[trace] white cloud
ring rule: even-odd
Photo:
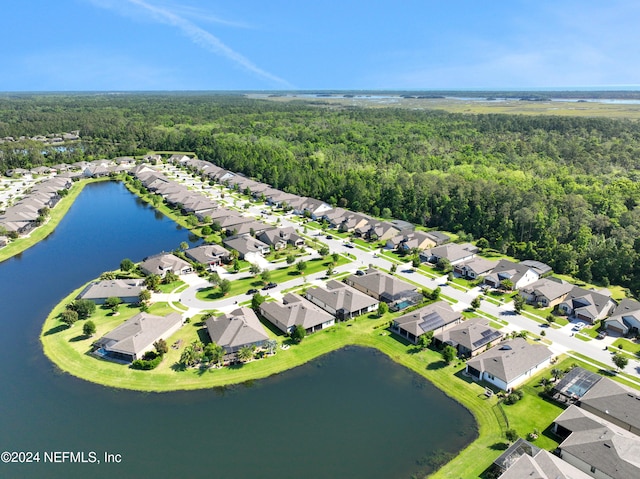
[[[191,21],[166,7],[154,5],[144,0],[125,0],[124,5],[121,1],[107,0],[91,0],[94,4],[104,8],[113,9],[125,15],[137,17],[143,14],[146,21],[149,17],[155,22],[169,25],[178,29],[194,43],[215,54],[225,57],[248,71],[269,81],[275,85],[290,88],[289,82],[259,67],[250,60],[224,43],[217,37],[197,25]],[[210,22],[214,17],[210,15],[206,17]],[[135,10],[131,10],[131,6],[139,7]],[[223,22],[219,18],[218,23]],[[195,11],[191,10],[190,15]]]

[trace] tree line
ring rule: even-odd
[[[543,260],[559,272],[574,275],[583,280],[626,285],[636,294],[640,291],[640,205],[640,130],[636,121],[598,118],[453,114],[437,111],[414,111],[389,108],[358,108],[308,104],[302,101],[280,102],[247,99],[242,95],[115,95],[25,96],[0,98],[0,138],[80,129],[83,142],[71,151],[44,152],[42,145],[0,143],[0,168],[30,167],[72,160],[142,154],[150,150],[195,151],[199,157],[285,190],[377,216],[409,220],[417,224],[461,233],[464,239],[485,238],[491,246],[517,257]]]

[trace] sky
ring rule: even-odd
[[[4,3],[0,20],[3,44],[0,60],[0,91],[274,90],[340,90],[519,89],[584,87],[603,88],[640,85],[640,3],[636,0],[478,0],[340,0],[307,1],[279,0],[29,0]]]

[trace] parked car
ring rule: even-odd
[[[333,236],[331,235],[326,235],[326,239],[333,239]]]
[[[573,329],[576,331],[579,331],[585,327],[587,325],[583,322],[580,322],[576,323]]]
[[[351,243],[344,243],[344,246],[348,248],[354,248],[354,245]]]
[[[360,276],[365,275],[365,271],[363,270],[357,270],[355,273],[355,275]]]
[[[597,335],[597,339],[603,339],[608,335],[607,331],[602,331]]]
[[[246,294],[250,295],[258,293],[258,289],[252,288],[248,290]]]
[[[275,283],[271,282],[267,284],[261,289],[266,290],[267,290],[275,288],[278,285]]]

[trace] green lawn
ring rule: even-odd
[[[619,338],[613,342],[613,349],[620,350],[640,356],[640,343],[623,338]],[[622,346],[622,348],[619,347]]]
[[[186,282],[185,284],[183,280],[179,280],[166,284],[160,284],[158,288],[158,290],[162,293],[169,293],[182,286],[186,286]]]
[[[180,389],[195,389],[226,385],[269,376],[314,359],[333,350],[350,344],[376,348],[397,362],[425,377],[472,411],[478,423],[480,435],[465,451],[435,474],[437,478],[458,477],[471,478],[478,477],[501,452],[495,445],[504,443],[504,429],[495,414],[496,397],[488,399],[483,395],[484,388],[458,373],[465,367],[462,360],[451,366],[445,366],[438,351],[431,350],[417,351],[415,347],[387,331],[385,327],[394,315],[388,314],[379,319],[376,314],[366,315],[309,336],[299,345],[293,345],[287,350],[279,350],[275,356],[251,362],[239,368],[205,369],[190,369],[181,371],[173,367],[178,360],[183,347],[196,339],[206,339],[200,316],[195,317],[168,340],[169,345],[180,344],[179,348],[171,347],[160,366],[155,371],[137,371],[126,366],[98,359],[87,355],[91,342],[136,313],[138,308],[123,307],[119,316],[114,317],[108,311],[99,309],[92,319],[97,324],[97,332],[93,339],[84,338],[81,333],[82,321],[69,328],[62,326],[57,317],[65,304],[78,293],[79,289],[73,292],[54,309],[45,322],[41,338],[45,354],[63,370],[84,379],[115,387],[148,391],[164,391]],[[510,424],[523,436],[535,428],[544,431],[558,412],[558,408],[537,396],[534,382],[529,384],[521,403],[504,408]],[[165,314],[173,310],[165,303],[151,306],[150,313]],[[536,442],[543,447],[554,447],[554,439],[543,436]],[[269,335],[280,342],[286,339],[273,328],[267,328]]]
[[[235,280],[231,282],[231,289],[227,295],[230,297],[246,293],[250,288],[259,289],[265,284],[259,275],[255,277],[251,277]],[[271,277],[270,281],[279,284],[303,276],[297,269],[296,265],[292,264],[271,271]],[[304,272],[305,276],[326,270],[332,261],[330,256],[325,258],[317,258],[307,261],[307,268]],[[204,301],[214,301],[223,298],[219,288],[203,288],[195,294],[197,298]],[[340,254],[337,265],[342,265],[350,262],[350,260]]]

